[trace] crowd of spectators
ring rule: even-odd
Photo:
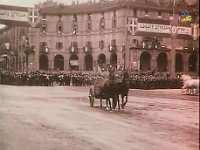
[[[96,78],[103,77],[109,79],[109,73],[103,72],[94,73],[92,72],[84,74],[80,72],[78,73],[61,73],[63,72],[57,73],[45,73],[37,71],[35,72],[25,73],[11,72],[0,72],[0,84],[15,85],[19,85],[40,86],[87,86],[93,85],[96,79]],[[180,79],[180,76],[174,77],[170,77],[172,76],[168,73],[162,73],[154,71],[150,72],[142,72],[130,70],[125,70],[128,72],[129,80],[129,85],[131,89],[172,89],[181,88],[183,83]],[[114,75],[116,79],[120,79],[123,73],[123,70],[115,70],[111,72],[114,74]]]

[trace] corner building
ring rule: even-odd
[[[173,18],[178,20],[180,12],[177,7],[176,12],[174,17],[171,3],[157,0],[137,0],[133,1],[129,0],[115,0],[117,1],[97,2],[92,2],[81,4],[73,4],[69,6],[57,5],[39,8],[39,12],[40,18],[39,22],[35,28],[29,27],[25,35],[29,45],[29,49],[25,48],[20,51],[17,47],[18,54],[17,58],[12,61],[18,71],[31,71],[35,70],[48,71],[62,71],[66,72],[71,71],[97,71],[102,67],[109,65],[116,67],[122,67],[135,69],[143,71],[148,71],[157,70],[163,72],[170,72],[173,66],[176,73],[189,73],[193,75],[197,75],[199,71],[199,55],[199,35],[194,39],[194,29],[198,30],[198,15],[195,8],[191,12],[193,18],[192,22],[178,22],[177,24],[183,27],[191,28],[191,35],[185,34],[185,32],[181,35],[177,34],[172,45],[172,39],[171,34],[163,33],[161,29],[153,33],[146,29],[140,32],[136,27],[138,23],[144,23],[150,25],[148,28],[150,28],[151,24],[170,25]],[[18,27],[10,27],[5,30],[14,30]],[[174,59],[174,66],[171,65],[172,59]],[[31,46],[33,51],[29,50]],[[13,68],[11,66],[7,68]]]

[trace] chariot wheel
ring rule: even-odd
[[[53,81],[53,86],[59,86],[59,83],[55,81]]]
[[[89,98],[90,106],[93,107],[94,105],[94,92],[92,88],[90,88],[89,94]]]

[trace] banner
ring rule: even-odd
[[[167,25],[158,24],[142,23],[138,23],[136,31],[141,32],[147,32],[162,33],[170,34],[172,33],[172,29],[177,28],[174,30],[177,30],[177,34],[180,35],[180,34],[184,35],[188,35],[192,36],[192,28],[190,27],[175,26]]]
[[[28,12],[20,11],[6,10],[2,10],[1,8],[0,13],[0,20],[9,20],[18,21],[22,21],[27,22],[28,20]]]
[[[78,66],[79,65],[79,61],[77,60],[70,60],[70,65],[74,66]]]
[[[137,18],[128,18],[128,26],[127,26],[130,33],[135,34],[138,32],[145,33],[145,32],[149,33],[153,33],[170,34],[183,35],[187,35],[192,36],[192,27],[176,26],[174,26],[170,25],[170,22],[163,22],[158,23],[156,22],[154,23],[151,19],[151,23],[149,20],[143,20],[143,22],[139,22],[142,21],[137,19]]]
[[[171,26],[169,25],[153,24],[145,23],[138,23],[137,31],[148,32],[163,33],[170,33],[171,31]]]

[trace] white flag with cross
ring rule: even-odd
[[[29,24],[30,23],[32,27],[35,27],[36,25],[39,21],[39,10],[36,8],[29,8],[28,12],[29,10],[29,18],[28,16],[29,20]]]

